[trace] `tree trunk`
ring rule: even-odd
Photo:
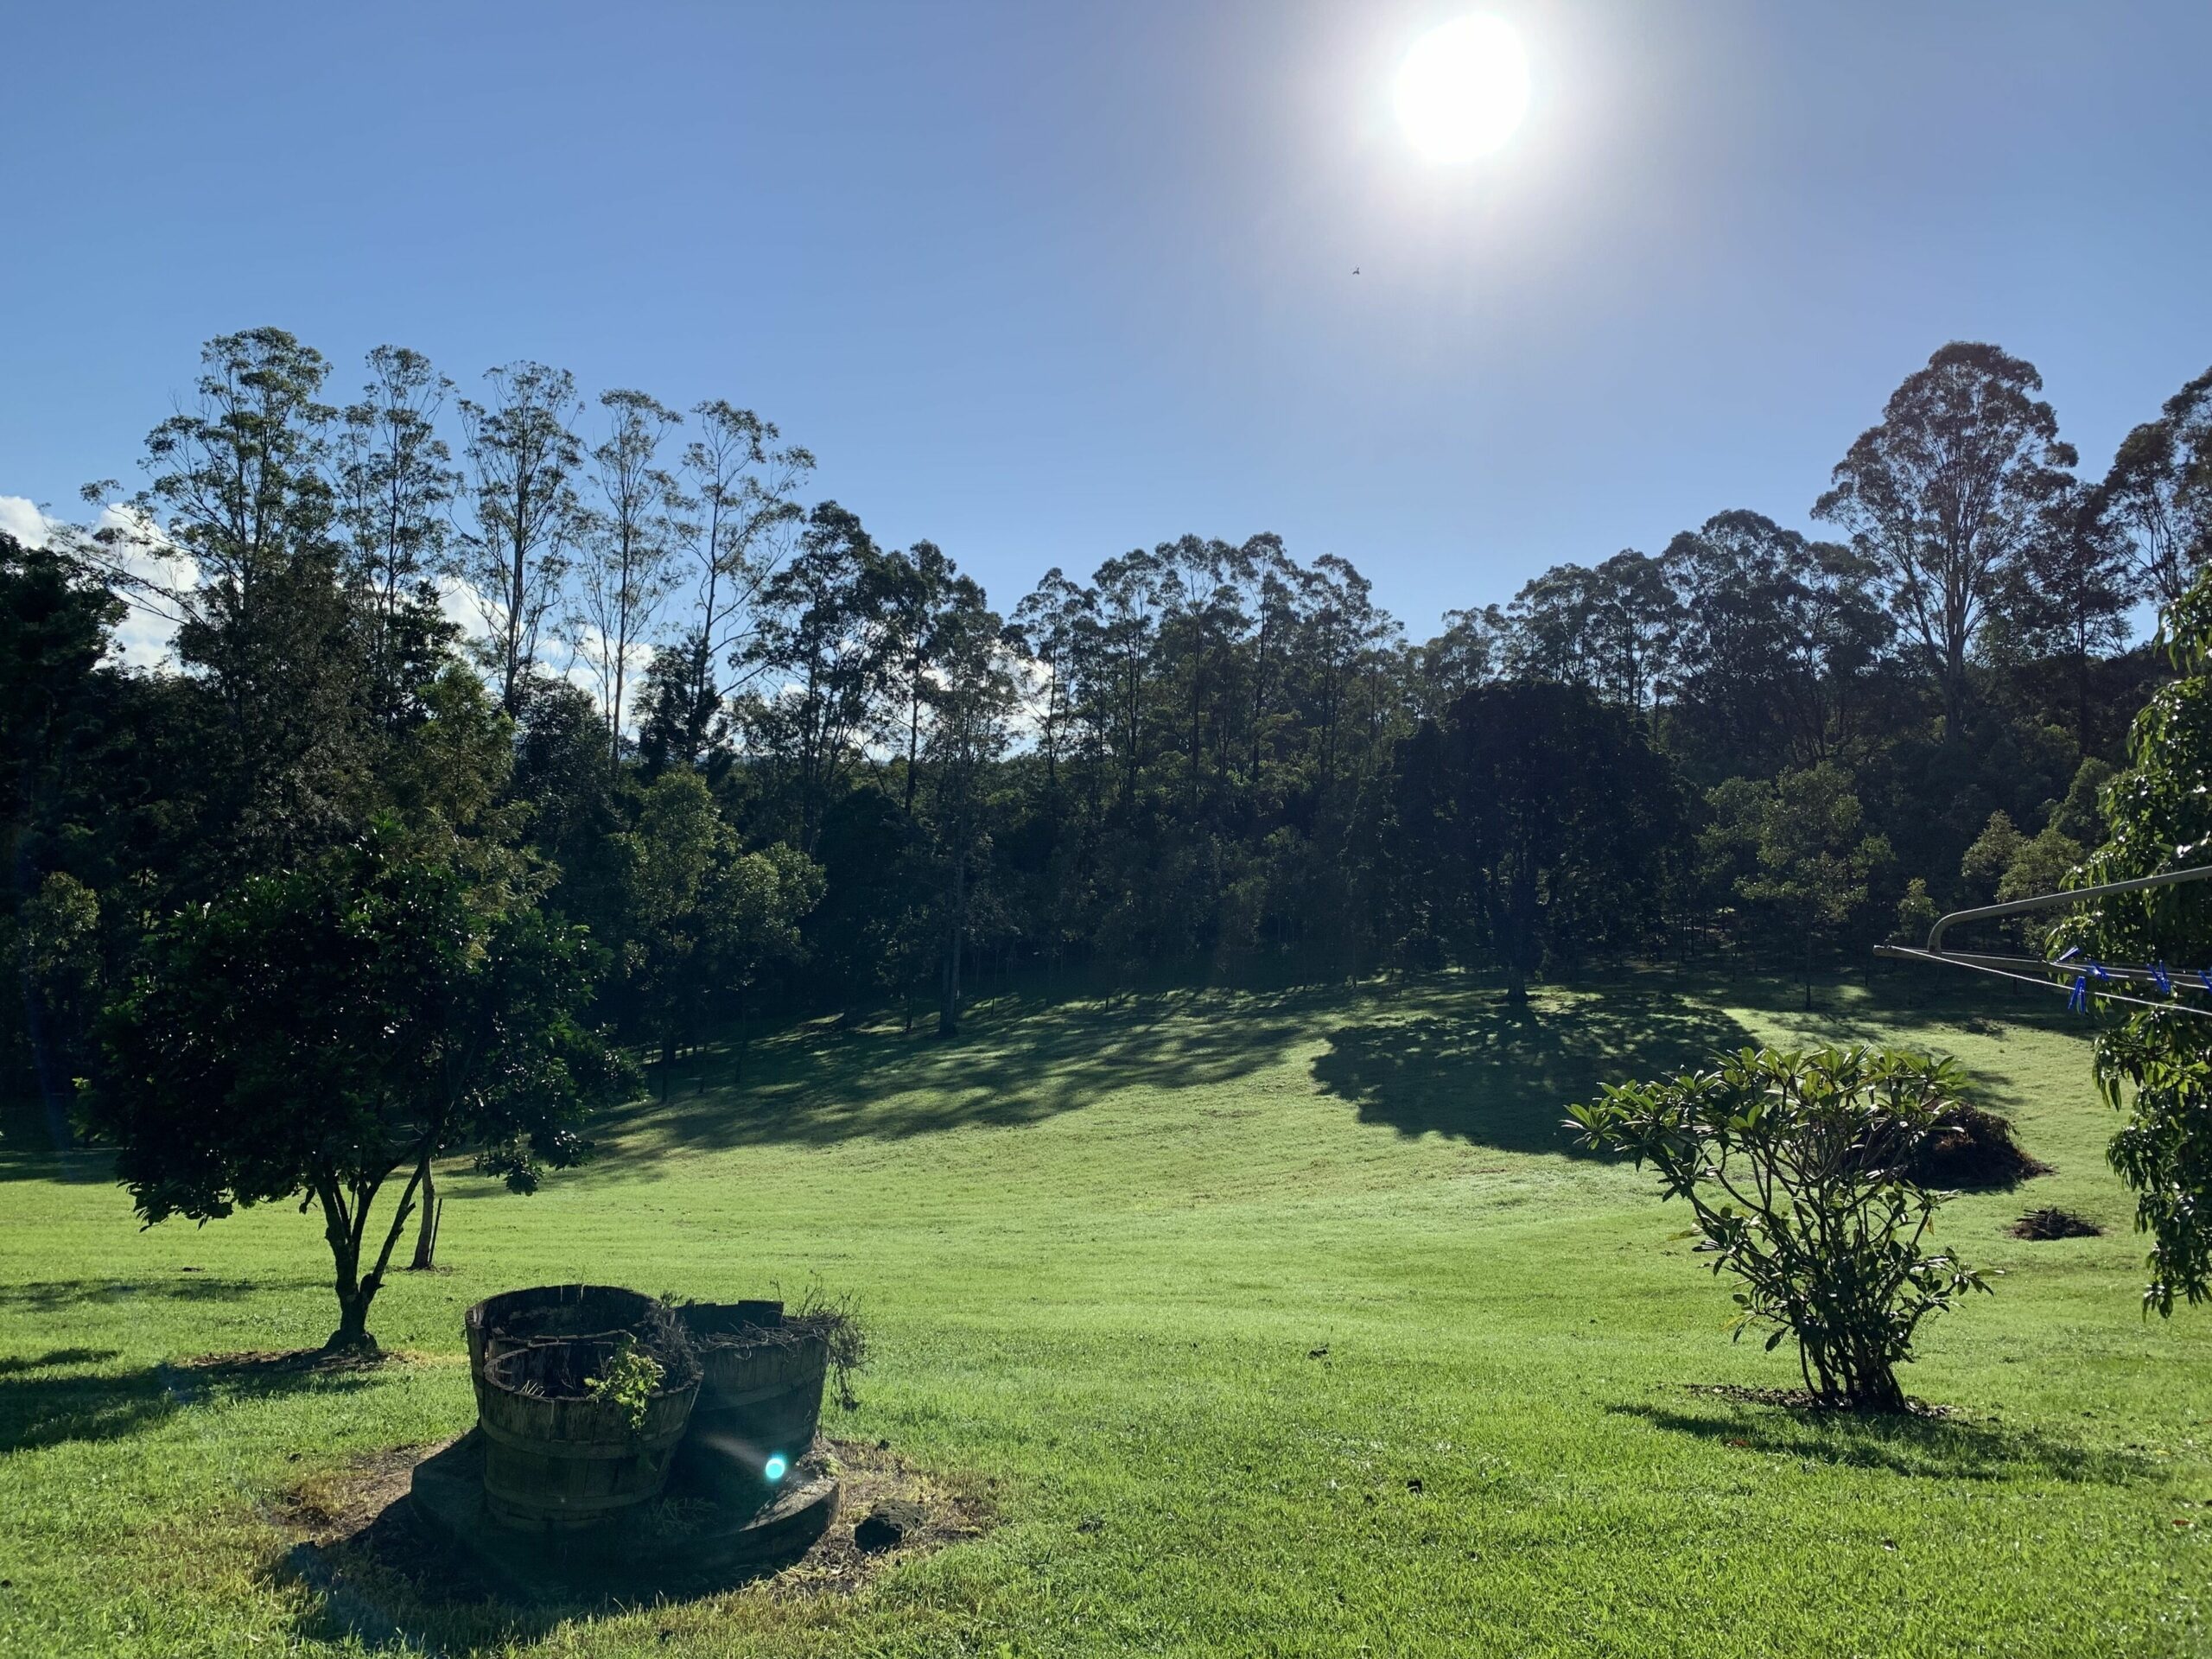
[[[1527,973],[1517,949],[1509,949],[1505,955],[1506,988],[1506,1001],[1510,1006],[1518,1008],[1526,1007],[1529,1001]]]
[[[442,1216],[441,1205],[435,1192],[430,1154],[426,1149],[418,1166],[417,1176],[421,1216],[413,1257],[410,1264],[410,1271],[429,1271],[434,1268],[436,1236]]]
[[[341,1314],[340,1325],[326,1341],[323,1351],[333,1354],[349,1353],[372,1357],[381,1352],[375,1338],[367,1332],[365,1320],[374,1294],[374,1286],[356,1287],[350,1294],[341,1287],[339,1294]]]
[[[943,985],[943,995],[938,1027],[938,1036],[957,1035],[960,995],[961,951],[964,931],[965,855],[957,852],[953,859],[953,879]]]
[[[324,1211],[326,1238],[334,1254],[334,1292],[340,1307],[340,1323],[325,1344],[324,1351],[375,1357],[380,1349],[365,1326],[369,1310],[389,1268],[392,1254],[411,1212],[427,1164],[427,1148],[435,1140],[435,1128],[419,1154],[370,1271],[359,1271],[368,1216],[383,1177],[367,1180],[353,1187],[350,1205],[335,1176],[327,1175],[316,1181],[314,1191]]]
[[[334,1182],[327,1182],[317,1189],[326,1217],[326,1237],[334,1255],[334,1292],[340,1308],[340,1322],[327,1340],[323,1351],[333,1354],[347,1352],[373,1355],[378,1351],[376,1342],[366,1330],[366,1318],[377,1288],[373,1274],[365,1281],[359,1275],[360,1232],[358,1202],[355,1215],[350,1215]]]

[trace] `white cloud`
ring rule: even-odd
[[[176,549],[156,523],[127,506],[105,505],[91,525],[77,525],[49,516],[29,498],[0,494],[0,529],[28,547],[43,547],[60,542],[75,544],[127,580],[118,586],[128,608],[113,637],[111,654],[125,667],[164,671],[176,667],[173,649],[177,618],[149,594],[132,591],[131,581],[175,592],[188,591],[199,580],[194,562]],[[94,540],[101,531],[111,532],[105,540]]]
[[[0,494],[0,534],[7,534],[26,547],[43,547],[48,536],[48,520],[35,502],[23,497]]]

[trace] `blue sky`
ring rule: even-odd
[[[2212,5],[1479,3],[1093,3],[119,6],[76,1],[11,11],[0,168],[10,250],[0,265],[0,492],[69,507],[82,480],[130,472],[144,431],[188,389],[204,336],[267,321],[293,328],[332,357],[349,392],[361,352],[386,340],[423,349],[466,389],[491,364],[529,355],[683,405],[715,395],[757,408],[820,456],[817,482],[892,542],[935,538],[1008,608],[1037,575],[1183,533],[1281,532],[1296,553],[1349,556],[1418,634],[1446,607],[1500,601],[1546,565],[1644,548],[1732,505],[1801,524],[1829,467],[1898,379],[1948,338],[1989,338],[2033,360],[2088,467],[2212,356]],[[1471,168],[1437,168],[1410,151],[1390,112],[1390,77],[1424,29],[1471,10],[1507,18],[1526,41],[1535,91],[1528,120],[1503,153]]]

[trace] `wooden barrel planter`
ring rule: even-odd
[[[729,1305],[694,1304],[676,1309],[701,1367],[702,1378],[696,1406],[677,1458],[679,1484],[726,1503],[766,1502],[777,1484],[811,1449],[817,1431],[830,1348],[828,1330],[817,1320],[784,1319],[780,1303],[746,1302]]]
[[[654,1353],[667,1368],[661,1385],[648,1400],[641,1423],[622,1404],[591,1396],[586,1386],[620,1347],[619,1336],[518,1340],[491,1337],[479,1397],[479,1423],[485,1442],[483,1483],[486,1502],[494,1519],[509,1527],[534,1531],[564,1531],[606,1522],[659,1496],[665,1486],[673,1454],[688,1426],[700,1387],[698,1368],[680,1345]]]
[[[463,1317],[472,1381],[481,1412],[485,1400],[484,1379],[486,1352],[494,1338],[519,1342],[559,1338],[582,1338],[643,1331],[663,1306],[654,1298],[624,1287],[572,1284],[534,1287],[499,1294],[472,1306]]]

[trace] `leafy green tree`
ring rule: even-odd
[[[174,915],[149,939],[143,966],[102,1016],[105,1058],[85,1096],[86,1124],[117,1148],[117,1170],[148,1224],[177,1215],[204,1223],[256,1203],[296,1198],[321,1209],[340,1314],[328,1349],[374,1351],[366,1320],[411,1209],[425,1159],[467,1146],[515,1192],[533,1191],[543,1169],[573,1164],[586,1150],[576,1128],[586,1109],[614,1098],[626,1081],[624,1063],[580,1018],[594,988],[591,954],[582,933],[550,924],[537,908],[526,874],[509,862],[486,871],[441,836],[412,837],[383,817],[361,838],[283,874],[252,877],[213,903]],[[378,1238],[372,1225],[376,1200],[390,1180],[407,1182]]]
[[[1817,945],[1846,926],[1869,899],[1869,877],[1891,861],[1886,840],[1864,830],[1864,812],[1849,773],[1831,762],[1783,773],[1770,785],[1717,790],[1708,798],[1716,816],[1702,836],[1708,849],[1732,844],[1751,852],[1754,867],[1734,879],[1736,894],[1769,913],[1802,948],[1804,1007],[1811,1008],[1813,965]]]
[[[798,922],[821,897],[821,870],[804,855],[780,843],[762,852],[743,853],[703,781],[689,769],[671,769],[642,789],[636,825],[620,837],[626,867],[624,971],[639,1020],[659,1047],[664,1090],[679,1046],[696,1039],[712,1018],[741,1015],[743,994],[767,964],[796,957],[799,944]]]
[[[1986,343],[1954,342],[1942,347],[1891,395],[1879,423],[1863,433],[1835,466],[1830,488],[1815,504],[1815,517],[1842,525],[1858,552],[1882,571],[1900,621],[1920,646],[1942,695],[1949,729],[1959,733],[1964,711],[1968,649],[2016,565],[2042,531],[2052,501],[2067,486],[2076,454],[2058,438],[2056,415],[2038,394],[2042,378],[2031,365]]]
[[[1662,1199],[1683,1198],[1712,1254],[1712,1272],[1737,1277],[1735,1335],[1768,1325],[1767,1351],[1794,1338],[1807,1389],[1819,1403],[1880,1412],[1907,1408],[1896,1368],[1909,1362],[1921,1323],[1987,1283],[1949,1254],[1926,1249],[1944,1194],[1923,1187],[1907,1174],[1916,1152],[1948,1128],[1963,1102],[1964,1080],[1953,1062],[1860,1046],[1802,1053],[1745,1050],[1702,1071],[1659,1082],[1607,1087],[1598,1103],[1573,1108],[1569,1122],[1592,1148],[1628,1154],[1659,1175]]]
[[[2107,1149],[2111,1163],[2137,1196],[2137,1226],[2152,1240],[2145,1306],[2170,1316],[2177,1300],[2194,1305],[2212,1297],[2212,1046],[2206,1020],[2174,1007],[2136,1009],[2098,1035],[2094,1072],[2107,1103],[2129,1117]],[[2179,677],[2159,690],[2133,723],[2126,768],[2111,780],[2102,797],[2108,836],[2078,867],[2077,885],[2098,886],[2199,864],[2212,829],[2212,802],[2204,784],[2212,772],[2212,577],[2202,576],[2164,616],[2164,643]],[[2196,967],[2212,963],[2212,893],[2201,882],[2101,897],[2057,923],[2048,938],[2050,949],[2074,947],[2093,960]]]
[[[1547,959],[1590,947],[1634,943],[1659,910],[1668,858],[1682,836],[1682,797],[1672,770],[1631,715],[1569,685],[1503,683],[1481,687],[1462,697],[1443,726],[1426,722],[1398,748],[1396,806],[1402,884],[1420,889],[1435,914],[1431,925],[1446,933],[1472,931],[1504,969],[1510,1001],[1525,1003],[1529,980]]]
[[[2001,810],[1993,813],[1984,830],[1967,851],[1961,863],[1961,875],[1978,902],[1987,903],[1994,898],[2005,874],[2026,842],[2007,814]]]
[[[2138,569],[2141,589],[2163,607],[2179,602],[2212,556],[2212,369],[2185,384],[2164,406],[2159,416],[2133,429],[2120,445],[2112,467],[2097,491],[2095,506],[2107,519],[2126,535]]]
[[[747,718],[752,738],[783,775],[794,807],[788,837],[804,851],[812,851],[831,801],[844,788],[862,743],[880,722],[896,665],[898,572],[852,512],[827,501],[810,512],[798,549],[763,587],[759,626],[743,656],[743,665],[771,682],[765,693],[753,697]]]
[[[1898,905],[1897,926],[1891,937],[1894,943],[1920,947],[1941,916],[1939,911],[1930,896],[1925,878],[1916,876],[1910,879],[1904,893]]]

